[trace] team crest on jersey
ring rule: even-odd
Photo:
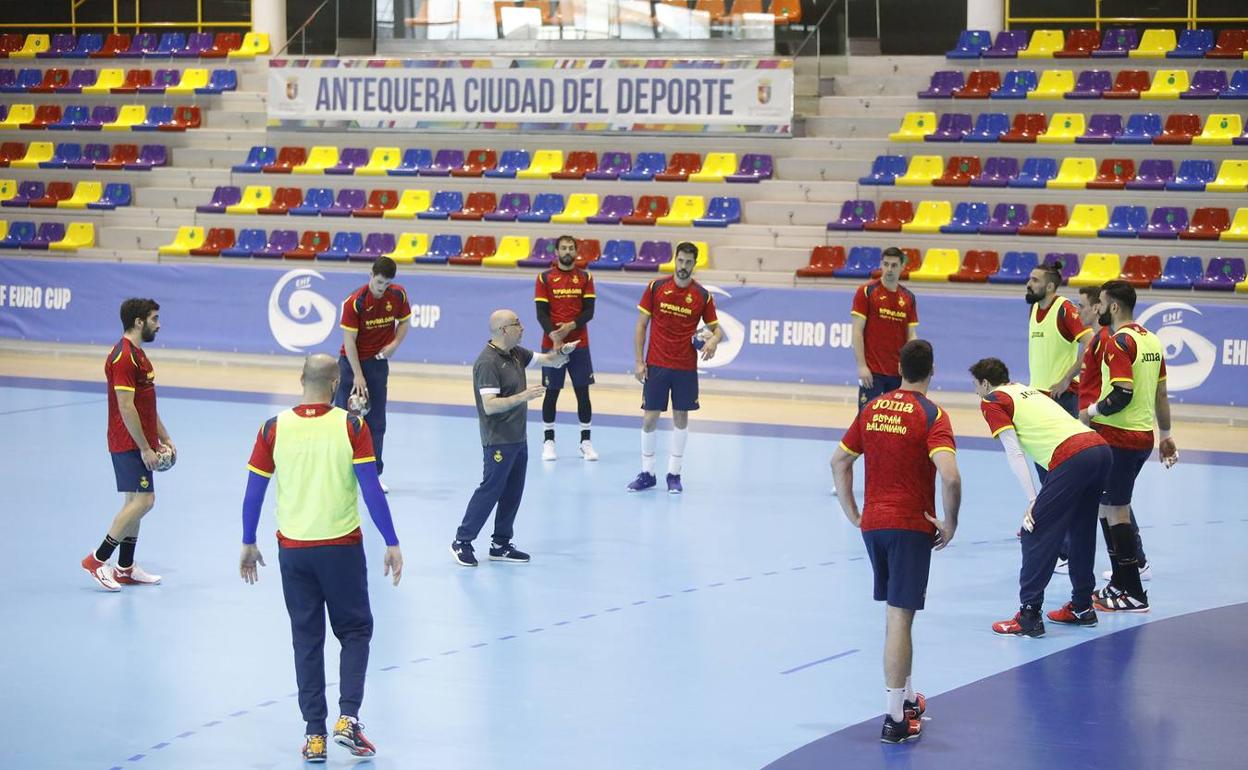
[[[686,304],[692,304],[693,300],[692,295],[687,293],[685,296],[685,300]]]
[[[385,308],[386,312],[391,312],[393,308],[393,306],[391,302],[387,301]]]
[[[149,479],[145,476],[141,476],[139,482],[139,484],[142,489],[149,489],[150,485]]]
[[[501,463],[503,459],[503,455],[501,450],[496,450],[493,456],[494,461],[497,463]]]
[[[572,281],[575,285],[580,283],[579,276],[573,276]]]
[[[904,307],[906,303],[904,297],[899,297],[898,300],[898,306],[900,307]]]

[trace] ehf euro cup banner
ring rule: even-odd
[[[328,269],[320,265],[232,266],[181,264],[130,264],[11,258],[0,260],[0,337],[54,343],[112,345],[121,334],[117,308],[128,296],[153,297],[161,304],[162,331],[151,349],[158,368],[160,348],[299,357],[310,352],[337,354],[342,334],[338,326],[342,300],[367,282],[367,267]],[[713,294],[725,336],[713,360],[701,363],[703,377],[783,383],[857,384],[850,320],[851,289],[788,289],[706,285]],[[412,329],[394,360],[449,365],[470,365],[488,338],[488,315],[497,307],[517,310],[525,326],[523,345],[538,347],[541,338],[533,304],[534,273],[506,276],[431,274],[401,266],[398,282],[407,290],[413,308]],[[1171,397],[1180,402],[1242,405],[1248,395],[1248,302],[1213,303],[1194,295],[1182,300],[1140,301],[1136,319],[1159,336],[1165,348]],[[1017,379],[1026,378],[1027,307],[1022,296],[974,296],[941,293],[934,287],[918,286],[919,334],[933,343],[936,356],[935,386],[940,390],[971,391],[967,367],[983,356],[1004,358]],[[596,314],[589,327],[594,366],[598,373],[628,374],[633,370],[633,335],[643,283],[617,281],[598,272]]]
[[[490,130],[620,131],[789,134],[793,112],[793,71],[790,59],[565,59],[493,58],[424,60],[386,59],[272,59],[269,64],[268,117],[287,127],[321,127],[325,121],[347,122],[361,128],[402,130],[446,128]]]

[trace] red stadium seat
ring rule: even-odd
[[[1047,130],[1047,117],[1041,113],[1020,113],[1015,115],[1010,130],[999,138],[999,142],[1018,143],[1035,143],[1038,136]]]
[[[964,86],[953,91],[953,98],[958,99],[985,99],[1001,87],[1001,77],[999,72],[994,70],[983,71],[976,70],[970,73]]]
[[[470,236],[465,243],[460,256],[449,258],[448,263],[456,265],[479,266],[485,258],[493,256],[497,250],[497,244],[494,236]]]
[[[449,217],[453,220],[470,221],[477,221],[482,219],[484,215],[495,210],[497,206],[497,195],[492,192],[473,192],[468,195],[460,211],[450,213]]]
[[[583,268],[600,258],[601,254],[601,244],[598,239],[584,238],[577,241],[577,249],[576,266]]]
[[[1128,282],[1136,288],[1150,288],[1152,283],[1161,277],[1162,265],[1160,257],[1156,255],[1130,255],[1126,259],[1121,272],[1120,278]]]
[[[696,173],[701,170],[701,156],[696,153],[674,153],[670,158],[666,169],[653,177],[657,181],[687,181],[690,174]]]
[[[654,225],[657,219],[668,215],[670,208],[668,199],[664,196],[645,195],[639,198],[631,214],[621,219],[621,223],[635,225]]]
[[[1055,236],[1059,227],[1065,226],[1068,222],[1068,213],[1065,205],[1057,204],[1043,204],[1033,207],[1031,221],[1020,227],[1018,231],[1018,235],[1043,236]]]
[[[596,152],[577,151],[569,153],[562,170],[551,174],[552,179],[575,180],[583,179],[586,174],[596,169],[599,163]]]
[[[966,253],[961,267],[959,271],[949,276],[948,281],[962,283],[986,283],[989,277],[999,270],[1000,264],[998,252],[989,250],[973,250]]]
[[[1096,177],[1085,185],[1089,189],[1124,189],[1127,183],[1135,178],[1135,162],[1130,159],[1107,158],[1102,160]]]
[[[380,218],[384,216],[385,211],[396,208],[400,197],[398,191],[393,189],[380,189],[371,191],[366,205],[353,211],[351,216],[367,218]]]
[[[235,231],[231,228],[210,228],[202,246],[190,250],[190,256],[220,256],[220,252],[224,249],[234,247],[236,240]]]
[[[28,205],[31,208],[55,208],[60,201],[69,199],[73,196],[74,184],[71,182],[49,182],[46,187],[44,196],[30,201]]]
[[[1122,70],[1116,75],[1113,87],[1109,90],[1103,91],[1101,95],[1101,99],[1140,99],[1140,93],[1149,89],[1151,80],[1149,72],[1142,70]]]
[[[932,181],[933,186],[969,186],[972,179],[979,176],[981,172],[981,163],[979,158],[974,156],[954,156],[949,158],[943,175],[939,178]]]
[[[1193,114],[1171,114],[1166,119],[1162,134],[1153,139],[1153,144],[1191,144],[1194,137],[1201,134],[1202,129],[1200,116]]]
[[[479,148],[470,150],[466,155],[463,164],[458,168],[450,170],[453,177],[480,177],[486,171],[494,168],[498,162],[498,155],[496,150]]]
[[[329,249],[331,244],[329,231],[305,231],[302,236],[298,247],[283,254],[285,259],[314,259],[318,253]]]
[[[303,191],[296,187],[279,187],[274,192],[270,205],[257,210],[260,215],[286,215],[291,208],[296,208],[303,203]]]
[[[796,270],[797,277],[832,277],[834,271],[844,267],[846,260],[846,253],[843,246],[818,246],[813,249],[807,266]]]
[[[303,147],[281,147],[274,163],[264,166],[262,170],[263,173],[278,173],[289,174],[294,167],[304,164],[307,160],[307,149]]]
[[[864,230],[894,232],[900,232],[903,225],[913,220],[914,216],[914,206],[909,200],[890,201],[882,202],[874,220],[867,222],[864,226]]]
[[[1185,240],[1218,240],[1223,232],[1229,229],[1231,224],[1230,214],[1227,208],[1206,207],[1198,208],[1194,211],[1188,228],[1179,234],[1179,238]]]
[[[125,80],[122,86],[112,88],[110,92],[114,94],[125,94],[136,93],[140,87],[151,87],[153,79],[153,72],[149,69],[129,69],[126,74]]]

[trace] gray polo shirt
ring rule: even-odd
[[[525,368],[531,361],[534,355],[532,351],[519,346],[505,352],[488,343],[475,361],[473,368],[473,388],[479,419],[481,439],[483,446],[520,443],[526,441],[527,403],[504,412],[489,415],[483,409],[483,396],[511,396],[524,391],[527,387]]]

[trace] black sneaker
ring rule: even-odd
[[[530,555],[517,549],[509,542],[501,544],[492,542],[489,552],[489,559],[495,561],[500,561],[520,563],[526,563],[530,561]]]
[[[894,722],[889,715],[885,715],[880,741],[886,743],[895,744],[917,739],[920,737],[922,729],[921,721],[916,718],[910,718],[904,715],[901,722]]]
[[[1148,612],[1150,607],[1146,591],[1141,597],[1135,597],[1129,594],[1126,590],[1118,588],[1111,583],[1104,588],[1093,593],[1093,605],[1095,609],[1107,612],[1132,612],[1139,613]]]
[[[926,701],[925,696],[921,693],[915,692],[915,700],[904,700],[904,710],[905,716],[909,719],[920,719],[925,712],[926,708]]]
[[[462,566],[473,567],[478,565],[472,544],[466,541],[455,540],[451,545],[450,549],[457,563]]]

